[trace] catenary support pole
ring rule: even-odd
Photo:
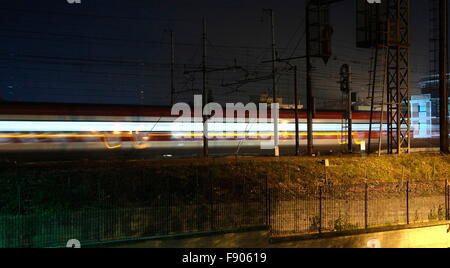
[[[207,85],[207,49],[206,45],[207,41],[207,26],[205,18],[203,18],[203,30],[202,41],[203,53],[202,62],[203,84],[202,95],[203,103],[202,108],[207,104],[209,99]],[[208,128],[208,119],[202,112],[203,124],[203,154],[204,158],[209,156],[209,151]]]
[[[449,142],[448,137],[449,133],[448,126],[448,96],[449,98],[448,89],[448,0],[440,0],[440,14],[439,18],[440,24],[440,54],[439,58],[440,72],[439,76],[440,84],[439,82],[440,94],[440,144],[441,152],[446,154],[450,154],[449,147]]]
[[[296,128],[295,126],[296,150],[296,156],[299,156],[300,154],[300,142],[299,123],[299,105],[298,86],[298,67],[296,66],[294,66],[294,94],[295,102],[294,100],[295,110],[295,120]]]

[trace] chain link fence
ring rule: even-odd
[[[162,174],[154,174],[143,169],[102,172],[94,179],[81,171],[74,177],[64,177],[60,174],[36,173],[25,180],[21,179],[11,180],[0,186],[0,248],[64,247],[69,240],[76,239],[83,245],[98,243],[196,233],[244,230],[250,228],[269,228],[273,237],[350,231],[389,226],[435,222],[449,219],[450,188],[447,181],[408,182],[402,183],[379,183],[344,185],[329,185],[314,187],[270,187],[268,178],[258,179],[249,174],[243,174],[231,179],[218,178],[206,168],[198,170],[185,178],[165,177],[161,179]],[[20,174],[13,174],[10,178],[21,178]]]
[[[270,228],[273,236],[284,236],[348,231],[391,226],[425,223],[449,220],[449,187],[447,181],[429,181],[431,182],[397,183],[377,183],[354,185],[341,185],[310,187],[303,187],[295,189],[270,189]]]
[[[69,240],[78,239],[83,246],[94,243],[175,235],[222,231],[237,231],[249,228],[267,227],[268,210],[267,189],[267,180],[250,180],[244,175],[226,180],[217,180],[205,170],[201,170],[192,178],[178,179],[180,178],[154,179],[153,174],[148,174],[143,171],[140,175],[123,173],[103,177],[93,181],[85,180],[82,173],[75,179],[68,178],[64,183],[54,184],[39,183],[40,177],[36,175],[26,183],[11,183],[7,185],[0,185],[0,195],[4,204],[0,209],[0,248],[64,247]],[[120,182],[127,179],[126,183]]]

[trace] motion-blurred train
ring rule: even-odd
[[[28,103],[0,103],[0,151],[92,150],[119,150],[124,149],[143,150],[151,148],[166,148],[169,152],[171,148],[201,148],[203,137],[203,123],[199,122],[176,122],[180,115],[172,115],[169,107],[128,106],[108,105],[47,104]],[[244,148],[258,146],[261,141],[273,138],[273,123],[267,120],[242,120],[231,122],[212,122],[208,124],[208,137],[210,141],[210,146],[215,148],[228,147]],[[314,139],[316,145],[336,145],[345,144],[347,139],[347,132],[343,112],[319,111],[315,114],[314,125]],[[295,123],[293,110],[281,110],[279,124],[280,145],[293,145],[295,141]],[[356,145],[368,139],[370,114],[366,112],[354,112],[353,117],[353,137]],[[300,132],[301,144],[306,144],[306,112],[300,111]],[[378,127],[374,125],[373,139],[377,138],[379,134]]]

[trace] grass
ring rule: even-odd
[[[333,184],[354,184],[366,182],[393,182],[443,180],[450,178],[450,156],[442,156],[438,154],[410,154],[412,155],[389,156],[378,157],[374,156],[364,157],[353,156],[329,157],[330,165],[326,169],[322,162],[325,158],[300,157],[266,158],[243,157],[239,158],[226,158],[203,160],[204,159],[176,160],[165,162],[134,162],[138,166],[142,165],[155,167],[156,163],[162,174],[174,177],[181,177],[192,176],[196,169],[209,169],[213,177],[227,179],[242,175],[258,180],[268,176],[271,186],[280,186],[286,184],[294,186],[303,185],[317,185],[325,182]]]
[[[243,176],[251,180],[259,180],[268,177],[271,186],[280,186],[280,184],[307,185],[316,185],[325,182],[333,184],[353,184],[365,182],[392,182],[413,181],[444,180],[450,177],[450,156],[444,156],[437,154],[412,154],[396,156],[384,156],[380,157],[372,156],[363,157],[353,156],[325,157],[330,160],[330,166],[325,168],[322,162],[325,158],[300,157],[269,158],[265,157],[239,157],[200,159],[185,159],[157,160],[118,162],[94,162],[29,164],[17,166],[16,169],[49,174],[53,177],[61,173],[75,175],[81,173],[109,173],[114,170],[127,169],[137,170],[142,169],[151,170],[158,177],[167,177],[183,179],[191,179],[197,176],[210,176],[217,179],[232,179],[236,177]],[[3,168],[0,172],[0,181],[4,178],[3,174],[12,168]]]

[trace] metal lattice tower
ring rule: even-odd
[[[410,151],[411,134],[409,76],[409,0],[385,0],[380,4],[369,4],[364,1],[357,1],[358,7],[358,18],[359,24],[357,30],[357,47],[376,49],[383,48],[386,54],[386,95],[387,115],[388,153],[393,154],[400,154]],[[374,113],[376,105],[372,105],[372,109],[371,113]],[[373,104],[374,95],[372,95],[372,102]],[[379,29],[387,29],[385,32]],[[372,69],[376,70],[377,66]]]
[[[428,0],[429,10],[429,23],[430,45],[429,49],[430,57],[430,61],[429,74],[436,76],[439,72],[439,0]]]
[[[409,153],[411,144],[411,123],[409,79],[409,0],[387,0],[387,20],[390,28],[387,42],[388,46],[388,70],[387,83],[388,125],[388,152],[391,154]]]
[[[440,50],[440,39],[439,10],[439,0],[428,0],[429,16],[429,23],[428,27],[429,31],[429,76],[423,81],[425,82],[422,87],[422,94],[431,94],[432,99],[437,99],[440,97],[439,82],[440,62],[439,58]],[[438,101],[432,101],[432,112],[433,116],[439,116],[439,105]]]

